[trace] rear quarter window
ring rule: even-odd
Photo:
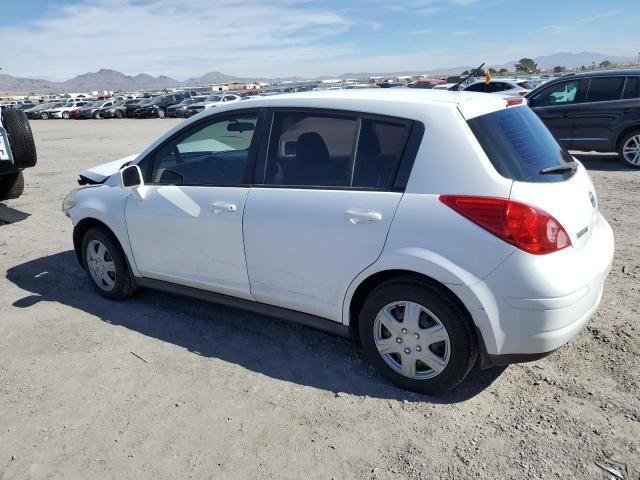
[[[534,182],[553,182],[562,181],[572,176],[572,171],[554,174],[540,174],[543,169],[560,165],[572,161],[572,157],[557,142],[539,118],[527,107],[515,107],[497,111],[471,119],[468,123],[473,133],[497,172],[504,177],[515,181]]]

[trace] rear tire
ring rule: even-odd
[[[116,110],[114,115],[117,119],[121,119],[123,118],[123,114],[120,110]]]
[[[99,294],[110,300],[122,300],[132,295],[137,289],[134,278],[131,272],[125,255],[120,245],[114,235],[104,227],[97,226],[88,230],[83,237],[82,246],[82,253],[83,265],[92,284]]]
[[[468,314],[453,297],[451,293],[416,277],[404,276],[387,281],[373,290],[365,300],[359,316],[359,336],[366,355],[371,363],[389,380],[400,387],[420,393],[431,395],[442,394],[455,387],[465,378],[475,363],[478,353],[477,340],[473,323]]]
[[[19,198],[23,194],[25,186],[23,174],[21,171],[16,173],[0,176],[0,201]]]
[[[34,167],[37,162],[37,157],[35,143],[28,119],[23,111],[12,109],[4,109],[2,113],[2,121],[8,135],[10,146],[14,159],[15,166],[20,169]]]
[[[93,118],[96,119],[100,119],[101,117],[99,112],[97,110],[95,113],[94,111]]]
[[[66,111],[62,113],[62,118],[65,119],[69,119],[70,117],[70,113],[67,111]]]
[[[640,129],[629,133],[623,137],[619,144],[618,153],[620,157],[628,167],[636,169],[640,168]]]
[[[165,116],[165,112],[162,108],[158,108],[156,114],[158,118],[164,118]]]
[[[49,117],[48,113],[47,112],[43,112],[40,114],[40,118],[43,120],[47,120]]]

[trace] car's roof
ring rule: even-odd
[[[254,98],[256,102],[267,102],[271,105],[278,104],[285,106],[292,104],[297,104],[306,100],[325,100],[329,103],[336,103],[347,100],[370,102],[407,102],[425,104],[447,104],[456,105],[472,101],[477,102],[483,100],[490,103],[496,101],[484,94],[472,92],[459,92],[428,89],[372,89],[344,89],[315,91],[291,93],[274,96]]]
[[[640,76],[640,69],[612,69],[608,70],[595,70],[584,72],[570,73],[558,78],[563,79],[569,77],[578,77],[582,78],[584,77],[607,76],[616,76],[625,75]]]

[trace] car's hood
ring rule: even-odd
[[[120,170],[124,165],[136,159],[139,155],[138,153],[120,159],[98,165],[89,169],[84,170],[80,173],[80,177],[82,177],[96,183],[101,183],[109,177]]]

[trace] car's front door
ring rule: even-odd
[[[344,294],[353,279],[380,256],[397,206],[402,196],[402,188],[394,187],[394,176],[401,161],[412,122],[395,119],[362,117],[355,114],[281,110],[273,114],[270,139],[264,162],[259,162],[257,185],[252,186],[245,209],[244,228],[245,249],[252,295],[258,301],[340,321]]]
[[[126,202],[126,222],[136,266],[143,276],[250,299],[243,243],[242,219],[255,156],[255,141],[259,115],[257,111],[242,111],[223,114],[202,121],[159,146],[148,158],[150,164],[145,167],[146,183],[143,198],[132,196]]]
[[[573,148],[573,122],[572,117],[577,105],[581,102],[584,97],[584,86],[588,82],[578,79],[573,79],[551,85],[530,97],[529,98],[529,105],[533,110],[541,119],[560,144],[566,148]]]

